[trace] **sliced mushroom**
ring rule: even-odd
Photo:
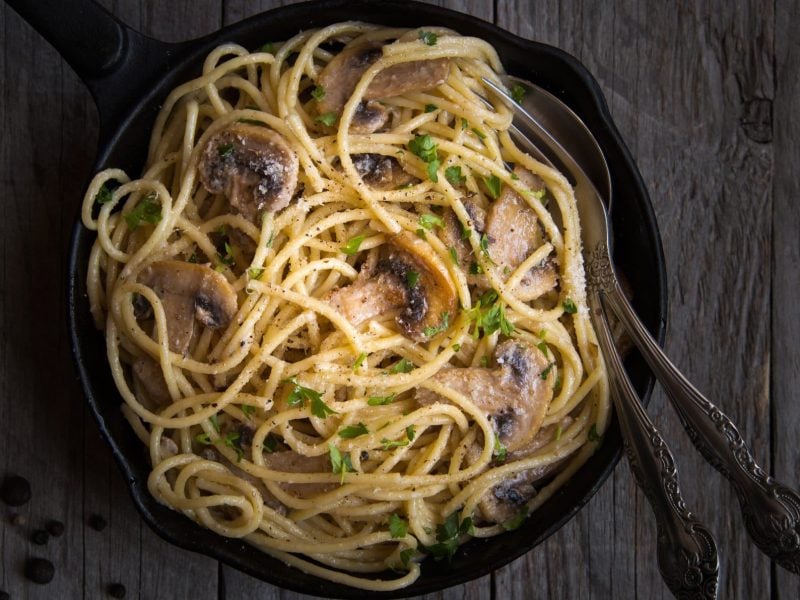
[[[455,250],[459,265],[463,271],[468,271],[471,262],[475,261],[472,249],[464,234],[464,227],[452,210],[447,210],[444,215],[444,226],[440,233],[441,240],[446,246],[451,247]],[[480,234],[484,233],[485,227],[486,211],[469,199],[463,199],[462,202],[472,222],[472,227]]]
[[[396,316],[396,320],[404,335],[416,341],[424,342],[444,330],[446,322],[453,316],[456,303],[456,291],[445,266],[427,243],[407,232],[402,232],[391,239],[385,256],[377,265],[373,273],[362,273],[353,284],[333,291],[328,297],[328,302],[355,326],[379,316]]]
[[[150,357],[145,355],[136,359],[132,365],[132,371],[144,390],[148,399],[158,405],[163,406],[170,404],[172,401],[168,388],[164,379],[162,370],[160,364]]]
[[[325,96],[317,102],[320,114],[332,112],[339,115],[366,70],[383,56],[383,43],[375,41],[353,44],[346,47],[329,62],[321,72],[318,79],[318,85],[325,90]],[[376,75],[370,83],[364,95],[365,104],[364,110],[377,109],[380,105],[368,101],[395,96],[414,91],[425,91],[436,87],[445,81],[449,72],[449,58],[436,59],[401,63],[387,67]],[[358,117],[358,121],[366,120]],[[369,131],[375,131],[379,126]]]
[[[361,177],[370,187],[381,190],[393,190],[418,180],[414,176],[404,170],[398,161],[394,157],[371,153],[365,154],[354,154],[352,158],[356,170]]]
[[[552,399],[555,380],[555,367],[539,349],[520,339],[509,339],[499,344],[495,350],[496,368],[481,367],[453,368],[443,368],[433,376],[434,380],[470,398],[473,403],[487,415],[500,442],[511,453],[528,444],[540,429],[548,407]],[[416,400],[423,405],[443,401],[442,396],[421,387],[416,393]]]
[[[247,218],[254,222],[261,211],[274,212],[288,206],[297,185],[299,166],[298,158],[282,135],[266,127],[240,123],[235,123],[216,133],[209,139],[202,154],[198,169],[204,188],[214,194],[224,193],[232,205]]]
[[[498,269],[504,273],[514,270],[519,265],[544,242],[542,230],[535,213],[521,196],[508,186],[505,186],[497,200],[490,205],[486,218],[486,233],[489,240],[489,252]],[[531,270],[521,279],[515,294],[523,301],[533,300],[555,287],[557,283],[557,270],[553,259],[545,261]],[[542,193],[546,190],[542,179],[518,166],[514,172],[525,186],[533,192]]]
[[[324,455],[312,457],[301,455],[293,451],[281,451],[264,455],[264,466],[272,470],[294,473],[331,473],[331,464],[328,455]],[[336,488],[338,484],[326,483],[279,483],[280,487],[299,498],[309,498],[329,491]]]
[[[138,281],[144,285],[151,287],[161,300],[166,316],[170,351],[181,353],[185,352],[193,335],[196,320],[206,327],[215,329],[227,326],[237,309],[237,299],[236,292],[224,276],[207,266],[171,260],[154,262],[140,273]]]
[[[373,101],[362,101],[358,106],[352,120],[350,130],[352,133],[367,134],[372,133],[382,128],[387,122],[389,118],[389,112],[384,106],[377,102]]]
[[[489,522],[496,523],[502,523],[517,516],[528,501],[535,496],[538,490],[535,484],[551,476],[562,467],[566,459],[563,459],[549,465],[523,471],[493,487],[486,493],[479,503],[479,508],[484,519]],[[551,425],[540,430],[529,444],[507,455],[507,461],[519,460],[529,456],[552,441],[559,427],[563,429],[569,426],[574,420],[570,417],[566,417],[557,425]]]

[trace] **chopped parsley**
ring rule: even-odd
[[[472,518],[468,517],[459,523],[459,515],[457,511],[448,516],[442,524],[437,525],[436,532],[437,543],[431,546],[422,548],[425,552],[433,556],[437,561],[446,558],[450,561],[457,550],[459,538],[464,535],[473,535],[474,533]]]
[[[512,172],[510,176],[512,180],[518,180],[520,179],[518,175],[516,173]]]
[[[277,437],[271,433],[269,433],[264,441],[263,449],[268,453],[273,453],[278,449],[278,445],[279,441]]]
[[[528,90],[523,85],[516,83],[511,89],[511,95],[514,101],[521,104]]]
[[[239,443],[240,437],[240,433],[236,432],[229,432],[221,439],[224,445],[234,450],[237,456],[237,462],[241,461],[244,455],[244,452]]]
[[[587,435],[588,440],[594,442],[601,442],[602,436],[598,434],[595,422],[590,428]]]
[[[340,452],[332,442],[328,443],[331,465],[333,474],[340,474],[340,485],[344,483],[344,477],[347,472],[355,472],[349,453],[345,452],[345,453]]]
[[[227,158],[233,154],[234,146],[231,142],[226,144],[223,144],[218,147],[218,153],[219,157],[223,158]]]
[[[562,303],[564,310],[567,314],[575,314],[577,311],[577,307],[572,299],[566,297]]]
[[[399,447],[403,447],[408,446],[410,440],[390,440],[386,438],[381,438],[381,444],[383,445],[383,449],[388,451],[388,450]]]
[[[475,262],[471,262],[471,263],[469,267],[469,274],[474,275],[478,275],[483,273],[483,269],[482,268],[479,264]]]
[[[255,407],[248,405],[240,405],[240,409],[245,415],[249,420],[255,412]]]
[[[457,343],[452,345],[452,348],[454,352],[459,352],[461,348],[461,344]]]
[[[264,268],[254,267],[248,268],[248,276],[253,280],[258,280],[264,272]]]
[[[479,243],[479,247],[481,252],[492,265],[496,264],[491,258],[489,254],[489,240],[488,236],[484,232],[481,236]]]
[[[260,52],[264,52],[269,53],[274,55],[275,53],[275,44],[271,42],[261,45]]]
[[[448,249],[449,254],[451,259],[453,263],[454,264],[458,265],[459,261],[458,260],[458,256],[456,250],[452,245]]]
[[[427,163],[427,173],[430,180],[435,183],[438,183],[438,171],[440,166],[440,162],[438,159]]]
[[[462,184],[466,181],[466,177],[462,174],[461,170],[461,166],[450,166],[445,169],[445,177],[449,183],[455,186],[456,185]]]
[[[522,509],[517,515],[513,517],[502,523],[502,527],[507,531],[511,531],[519,528],[523,524],[529,513],[529,509],[527,505],[522,508]]]
[[[156,225],[162,219],[161,207],[160,203],[156,202],[157,196],[155,193],[151,193],[141,200],[131,211],[124,215],[127,224],[130,229],[134,230],[144,222]]]
[[[218,257],[220,261],[223,265],[230,266],[235,266],[235,259],[233,255],[233,251],[231,245],[226,241],[223,246],[224,250],[224,253],[218,253]]]
[[[221,432],[220,427],[217,416],[216,414],[209,416],[209,421],[211,422],[212,426],[217,433]]]
[[[461,124],[462,130],[465,130],[469,128],[469,122],[466,118],[462,118],[461,120]]]
[[[194,439],[199,443],[205,445],[212,445],[213,443],[210,438],[208,433],[202,433],[197,435],[196,435]]]
[[[545,358],[547,358],[549,350],[547,345],[546,342],[542,341],[535,346],[544,354]]]
[[[407,535],[408,527],[408,523],[397,514],[392,514],[389,521],[389,527],[390,533],[392,538],[402,538]]]
[[[353,368],[354,371],[359,369],[367,357],[367,353],[363,352],[359,354],[354,363]]]
[[[560,424],[559,423],[555,431],[554,437],[555,441],[559,440],[562,434],[562,425]]]
[[[504,462],[507,458],[507,448],[502,444],[497,436],[495,436],[493,455],[496,457],[496,462]]]
[[[419,222],[422,227],[428,230],[430,230],[436,227],[442,228],[444,225],[443,219],[437,215],[429,214],[424,214],[419,217]]]
[[[424,240],[426,240],[426,233],[424,229],[422,228],[418,228],[416,231],[417,236]]]
[[[487,137],[486,136],[483,132],[478,129],[473,127],[471,130],[479,139],[483,140]]]
[[[472,335],[474,339],[478,339],[483,329],[483,335],[491,335],[499,329],[504,335],[509,336],[515,331],[515,327],[506,317],[504,304],[500,301],[497,293],[492,289],[484,293],[478,300],[475,306],[468,311],[469,318],[474,321],[475,325]]]
[[[421,135],[417,135],[414,139],[410,140],[408,144],[408,149],[414,154],[424,161],[427,162],[438,160],[438,146],[429,134]]]
[[[555,365],[555,362],[552,362],[542,371],[540,376],[542,380],[546,380],[548,377],[552,369]]]
[[[444,311],[441,315],[441,323],[437,326],[429,326],[423,329],[423,334],[427,337],[432,337],[437,335],[442,332],[446,331],[449,327],[449,311]]]
[[[358,252],[361,244],[364,240],[366,236],[364,235],[360,235],[352,238],[343,246],[341,248],[342,252],[348,255],[353,255]]]
[[[415,288],[419,280],[419,275],[418,271],[411,270],[406,273],[406,283],[409,288]]]
[[[105,204],[111,201],[113,196],[112,190],[108,187],[106,183],[103,183],[95,197],[95,202],[101,205]]]
[[[294,385],[287,401],[290,406],[303,406],[307,400],[311,405],[311,413],[320,418],[325,418],[330,414],[337,414],[337,412],[329,407],[322,399],[322,393],[313,389],[304,386],[298,383],[295,376],[284,381]]]
[[[355,425],[346,426],[337,433],[341,438],[350,439],[365,435],[369,433],[368,429],[364,423],[360,422]]]
[[[438,106],[434,104],[430,103],[429,103],[425,105],[424,110],[425,113],[429,113],[438,110]]]
[[[408,568],[411,561],[415,553],[415,549],[411,548],[404,549],[400,553],[400,558],[402,563],[405,568]]]
[[[409,441],[413,441],[415,437],[415,429],[413,425],[410,425],[406,427],[406,435]]]
[[[338,118],[338,114],[335,112],[326,112],[316,117],[315,121],[329,127],[334,125]]]
[[[501,189],[501,181],[497,175],[493,174],[489,177],[483,177],[483,180],[487,188],[489,194],[493,199],[497,199],[499,197]]]
[[[311,95],[318,102],[325,98],[326,94],[325,88],[318,85],[313,88]]]
[[[403,357],[400,361],[393,366],[390,370],[391,373],[408,373],[414,369],[415,365],[408,360],[407,358]]]
[[[396,395],[395,394],[391,394],[387,396],[373,396],[368,398],[367,404],[371,406],[387,405],[393,402]]]
[[[436,45],[438,39],[438,35],[432,32],[420,30],[418,35],[420,40],[427,45],[432,46]]]

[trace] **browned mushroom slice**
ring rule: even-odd
[[[354,154],[352,158],[356,170],[361,177],[370,187],[381,190],[393,190],[418,180],[414,176],[404,170],[400,164],[394,157],[379,154],[370,153],[366,154]]]
[[[264,466],[271,470],[294,473],[331,473],[331,465],[328,455],[312,457],[301,455],[293,451],[281,451],[264,455]],[[279,483],[280,487],[299,498],[309,498],[329,491],[336,488],[338,484],[328,483]]]
[[[456,291],[445,266],[427,243],[407,232],[402,232],[391,239],[386,256],[378,263],[373,273],[362,273],[353,284],[333,291],[328,298],[328,302],[356,326],[373,318],[396,315],[396,320],[404,335],[416,341],[424,342],[445,330],[456,306]]]
[[[489,251],[492,259],[503,272],[513,270],[544,242],[542,231],[536,215],[523,198],[507,185],[503,189],[497,200],[491,204],[486,216],[486,231],[489,241]],[[524,275],[516,289],[516,295],[523,301],[534,299],[557,286],[557,270],[554,262],[549,260],[533,268]],[[541,178],[518,166],[514,172],[525,186],[533,192],[543,192],[545,188]]]
[[[380,42],[365,42],[347,46],[331,60],[320,73],[317,84],[325,91],[325,96],[317,103],[320,114],[332,112],[339,114],[353,92],[358,82],[369,67],[382,57],[384,44]],[[449,58],[435,59],[409,62],[390,66],[378,73],[370,83],[364,95],[366,101],[381,99],[415,91],[425,91],[436,87],[445,81],[449,72]]]
[[[389,113],[387,109],[378,102],[370,101],[362,101],[358,106],[352,120],[351,124],[350,131],[354,133],[366,134],[375,132],[383,127],[389,119]]]
[[[447,210],[444,215],[444,226],[440,233],[440,238],[445,245],[455,250],[458,263],[462,270],[467,271],[471,262],[475,260],[471,247],[465,236],[465,228],[452,210]],[[483,209],[470,199],[462,200],[465,209],[472,221],[472,227],[480,234],[484,233],[486,213]]]
[[[223,275],[204,265],[168,260],[152,263],[140,273],[138,281],[144,285],[151,287],[161,300],[166,316],[170,350],[179,353],[185,352],[193,335],[196,321],[209,328],[215,329],[227,326],[237,309],[237,297],[234,289]]]
[[[510,339],[499,344],[495,351],[496,368],[475,367],[461,368],[445,368],[433,375],[434,380],[470,398],[475,405],[487,415],[500,442],[511,453],[529,443],[540,429],[548,407],[552,399],[555,379],[555,368],[540,350],[519,339]],[[416,398],[421,405],[443,401],[442,396],[422,388],[416,391]]]
[[[298,180],[299,161],[295,153],[281,135],[269,128],[242,123],[234,123],[210,137],[203,151],[198,168],[203,186],[211,193],[224,193],[232,205],[247,218],[254,222],[261,211],[275,212],[287,206],[293,196]]]
[[[168,388],[164,379],[160,364],[149,356],[143,356],[136,359],[132,365],[132,370],[145,392],[148,399],[160,406],[169,405],[172,401]]]
[[[520,472],[490,489],[483,497],[478,505],[484,520],[495,523],[502,523],[519,515],[525,503],[535,496],[537,492],[536,483],[552,475],[561,468],[566,460],[562,459],[552,464]],[[551,425],[540,430],[529,444],[507,455],[507,461],[518,460],[529,456],[552,441],[558,428],[565,429],[574,420],[570,417],[566,417],[557,425]]]

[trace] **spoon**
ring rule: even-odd
[[[616,277],[608,248],[610,240],[608,218],[601,196],[596,192],[579,194],[576,185],[576,198],[582,223],[584,250],[589,288],[592,296],[599,297],[602,307],[613,311],[632,338],[665,390],[691,440],[702,456],[732,484],[737,495],[747,531],[759,549],[784,568],[800,575],[800,494],[768,475],[756,462],[749,448],[731,419],[692,385],[666,356],[638,318],[622,291]],[[514,109],[515,113],[541,143],[568,165],[576,178],[580,179],[582,170],[562,147],[549,144],[546,136],[536,134],[542,127],[503,90],[491,82],[486,82]],[[565,140],[572,134],[592,136],[578,117],[562,104],[560,125],[567,124],[558,137]],[[547,108],[558,111],[558,99]],[[600,149],[593,162],[604,160]],[[594,152],[596,144],[585,146]],[[570,125],[566,119],[570,114],[573,120]],[[527,83],[533,90],[537,87]]]
[[[602,295],[615,279],[608,250],[610,241],[608,217],[595,186],[584,171],[558,141],[527,112],[530,100],[522,107],[494,82],[484,78],[483,82],[515,110],[516,121],[512,131],[519,143],[539,156],[554,156],[574,181],[574,191],[581,219],[582,238],[587,266],[587,286],[590,314],[608,370],[616,410],[630,467],[638,486],[642,489],[655,515],[657,526],[657,554],[660,573],[668,588],[679,598],[717,598],[719,568],[716,543],[711,532],[687,510],[681,493],[674,458],[666,443],[644,410],[623,366],[615,347],[603,307]],[[548,119],[549,124],[559,123],[567,127],[553,130],[560,141],[570,139],[583,146],[598,148],[591,161],[596,165],[605,163],[596,141],[580,119],[552,96],[547,109],[558,112],[559,117]],[[590,262],[595,255],[586,253],[587,248],[604,250],[605,263],[593,269]],[[526,89],[536,90],[538,98],[548,93],[528,82],[523,82]],[[603,173],[603,168],[595,168],[595,172]]]

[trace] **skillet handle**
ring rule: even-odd
[[[169,44],[147,37],[125,25],[100,5],[91,0],[59,0],[47,2],[40,0],[4,0],[55,48],[89,88],[100,113],[101,139],[131,106],[131,98],[139,97],[147,88],[168,70],[180,44]]]

